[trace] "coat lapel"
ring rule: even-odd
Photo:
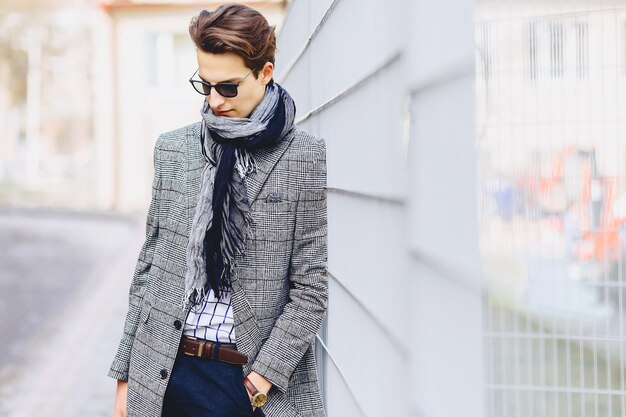
[[[244,181],[246,185],[248,198],[251,206],[257,198],[271,171],[290,144],[294,137],[295,129],[292,129],[282,141],[277,145],[271,148],[263,148],[258,150],[253,153],[253,157],[256,163],[257,168],[255,172],[245,178]]]
[[[185,200],[187,211],[187,236],[190,236],[191,228],[195,212],[198,196],[200,191],[202,174],[205,165],[205,161],[200,148],[200,132],[201,122],[191,125],[187,133],[186,139],[185,158]]]

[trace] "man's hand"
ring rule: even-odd
[[[267,394],[272,386],[273,384],[255,371],[253,371],[248,374],[248,378],[257,389],[261,392]],[[246,390],[251,402],[252,400],[252,395],[246,385]],[[252,405],[253,412],[257,407]]]
[[[127,399],[127,393],[128,381],[118,380],[117,382],[116,399],[115,397],[113,417],[126,417]]]

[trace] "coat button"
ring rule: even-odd
[[[162,379],[168,378],[167,377],[168,373],[166,369],[162,369],[160,372]]]
[[[175,320],[174,323],[174,325],[176,329],[180,329],[182,325],[181,321],[179,320]]]

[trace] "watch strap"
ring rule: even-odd
[[[251,395],[253,396],[260,392],[259,391],[248,377],[249,376],[245,376],[243,380],[245,386],[251,391]]]

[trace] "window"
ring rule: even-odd
[[[196,60],[192,41],[187,34],[179,33],[157,32],[159,33],[149,33],[146,38],[148,54],[147,70],[149,86],[162,88],[173,87],[179,87],[186,84],[189,77],[193,71],[188,65]]]
[[[477,24],[476,40],[478,71],[479,75],[486,84],[491,80],[493,72],[494,56],[495,51],[494,30],[495,25],[490,22],[485,22]]]
[[[528,22],[525,29],[527,56],[527,75],[530,80],[563,78],[576,79],[586,79],[588,75],[588,26],[587,22],[574,21],[567,19],[545,20]]]

